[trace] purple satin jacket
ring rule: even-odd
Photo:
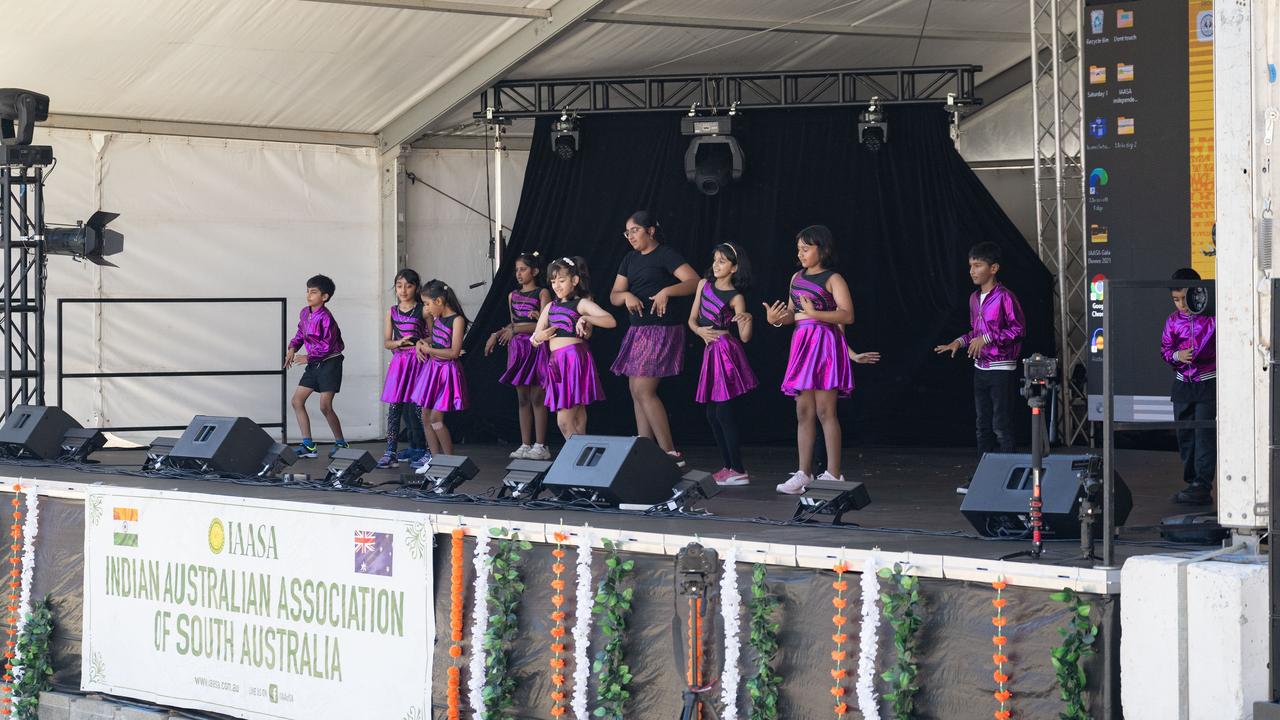
[[[340,329],[335,319],[325,305],[314,311],[305,305],[300,312],[297,332],[289,343],[289,348],[295,351],[304,347],[308,363],[320,361],[343,354],[344,346]]]
[[[1161,356],[1174,369],[1177,380],[1187,382],[1202,382],[1216,377],[1216,357],[1215,340],[1216,318],[1185,314],[1175,311],[1166,319],[1161,341]],[[1173,357],[1175,353],[1185,349],[1192,349],[1191,362],[1180,362]]]
[[[975,367],[986,370],[1017,370],[1022,342],[1025,332],[1025,322],[1021,307],[1015,295],[1001,284],[997,283],[985,299],[981,300],[981,290],[974,291],[969,300],[971,331],[957,339],[965,347],[975,337],[983,337],[986,343],[974,363]]]

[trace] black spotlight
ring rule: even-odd
[[[744,172],[745,158],[739,142],[731,134],[734,114],[723,116],[703,117],[687,116],[682,118],[681,131],[683,135],[692,137],[684,158],[686,178],[702,193],[711,196],[718,194],[728,184],[741,178]]]
[[[859,116],[858,127],[858,134],[859,142],[870,151],[877,152],[887,141],[887,132],[888,128],[884,114],[879,108],[879,96],[872,98],[871,103],[866,110]]]
[[[804,494],[798,498],[793,521],[810,522],[813,516],[821,514],[832,515],[832,525],[844,525],[842,518],[843,514],[851,510],[859,510],[869,505],[871,501],[867,490],[862,482],[815,480],[806,487]]]
[[[87,222],[79,223],[73,228],[61,228],[49,229],[46,233],[46,253],[57,255],[66,255],[87,260],[98,265],[115,267],[114,263],[107,260],[103,256],[122,253],[124,239],[121,233],[105,228],[109,223],[118,217],[117,213],[98,211],[91,216]]]
[[[36,122],[48,120],[49,97],[26,89],[0,89],[0,165],[19,165],[24,167],[47,166],[53,162],[52,147],[31,145]]]
[[[707,500],[718,494],[721,489],[710,473],[697,470],[690,470],[683,475],[680,481],[675,484],[671,498],[654,508],[659,509],[686,512],[693,510],[693,504],[701,500]]]
[[[340,448],[333,451],[332,460],[327,470],[325,482],[338,489],[364,486],[365,484],[361,478],[364,474],[372,471],[376,466],[376,461],[368,451],[350,448]]]
[[[158,471],[166,465],[169,454],[179,441],[179,438],[171,437],[157,437],[150,444],[147,450],[147,456],[141,468],[145,471]]]
[[[498,489],[498,498],[510,497],[520,501],[536,499],[541,492],[543,479],[553,465],[553,461],[545,461],[522,459],[515,459],[506,468],[506,474],[503,479],[503,486]]]
[[[478,468],[468,456],[446,455],[435,455],[430,462],[428,471],[424,476],[426,484],[425,489],[436,494],[451,494],[462,483],[478,475]]]
[[[274,442],[264,457],[262,464],[262,469],[259,473],[259,477],[277,477],[284,468],[291,466],[297,462],[298,458],[296,451],[285,444]]]
[[[105,446],[106,440],[105,436],[98,428],[72,428],[67,430],[61,442],[61,453],[59,460],[66,462],[75,462],[82,463],[87,462],[88,456]]]
[[[573,158],[580,146],[580,140],[577,116],[571,116],[565,113],[553,124],[551,136],[552,147],[556,154],[563,160],[569,160]]]

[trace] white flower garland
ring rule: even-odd
[[[31,607],[31,593],[34,571],[34,543],[38,529],[38,496],[35,489],[24,486],[23,491],[26,495],[26,516],[23,528],[23,543],[21,573],[21,585],[17,628],[19,637],[24,630]],[[19,656],[13,659],[15,682],[21,678],[21,672],[24,664]]]
[[[721,698],[724,708],[720,716],[721,720],[737,720],[737,698],[740,680],[740,674],[738,664],[740,652],[740,607],[741,599],[736,568],[737,556],[736,544],[731,544],[725,557],[720,586],[720,602],[725,641],[725,648],[721,681],[722,687]]]
[[[471,633],[471,651],[467,681],[468,689],[468,701],[476,718],[482,717],[485,712],[483,693],[485,681],[485,656],[484,643],[488,625],[489,615],[487,603],[491,558],[489,552],[490,536],[487,530],[481,530],[477,536],[477,545],[474,557],[475,572],[473,594],[473,613]]]
[[[591,558],[591,534],[585,528],[578,537],[578,546],[576,562],[576,589],[574,623],[572,631],[574,665],[573,678],[574,686],[570,706],[574,716],[580,720],[589,720],[590,716],[587,706],[590,663],[588,652],[591,626],[593,598]]]
[[[858,706],[865,720],[880,720],[878,697],[875,691],[876,660],[879,641],[878,636],[878,628],[880,623],[879,598],[879,581],[877,573],[878,558],[871,552],[864,564],[860,583],[861,597],[861,622],[859,644],[859,658],[857,670],[856,695]]]

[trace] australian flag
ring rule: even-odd
[[[354,571],[360,573],[387,576],[392,576],[393,546],[394,534],[357,530],[354,534]]]

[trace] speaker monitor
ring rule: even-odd
[[[81,425],[58,407],[19,405],[13,409],[0,430],[0,450],[10,457],[38,458],[44,460],[57,460],[62,454],[62,442],[68,430],[79,429]]]
[[[182,468],[247,476],[257,475],[262,468],[264,460],[274,443],[271,437],[261,428],[246,417],[203,416],[199,415],[194,418],[168,456],[170,465]]]
[[[663,451],[651,439],[643,437],[576,435],[568,440],[560,452],[543,482],[543,488],[566,497],[590,497],[613,506],[622,504],[655,505],[671,498],[673,489],[681,479],[681,473],[674,459]]]
[[[1029,504],[1032,492],[1031,457],[1027,454],[988,453],[983,456],[961,505],[961,511],[980,534],[991,537],[1021,536],[1030,530]],[[1079,509],[1083,498],[1093,487],[1100,513],[1101,491],[1101,464],[1097,455],[1051,455],[1044,458],[1041,481],[1042,521],[1046,536],[1051,539],[1080,539]],[[1117,473],[1114,477],[1114,517],[1116,526],[1123,525],[1132,509],[1132,493]],[[1101,521],[1093,527],[1100,537]]]

